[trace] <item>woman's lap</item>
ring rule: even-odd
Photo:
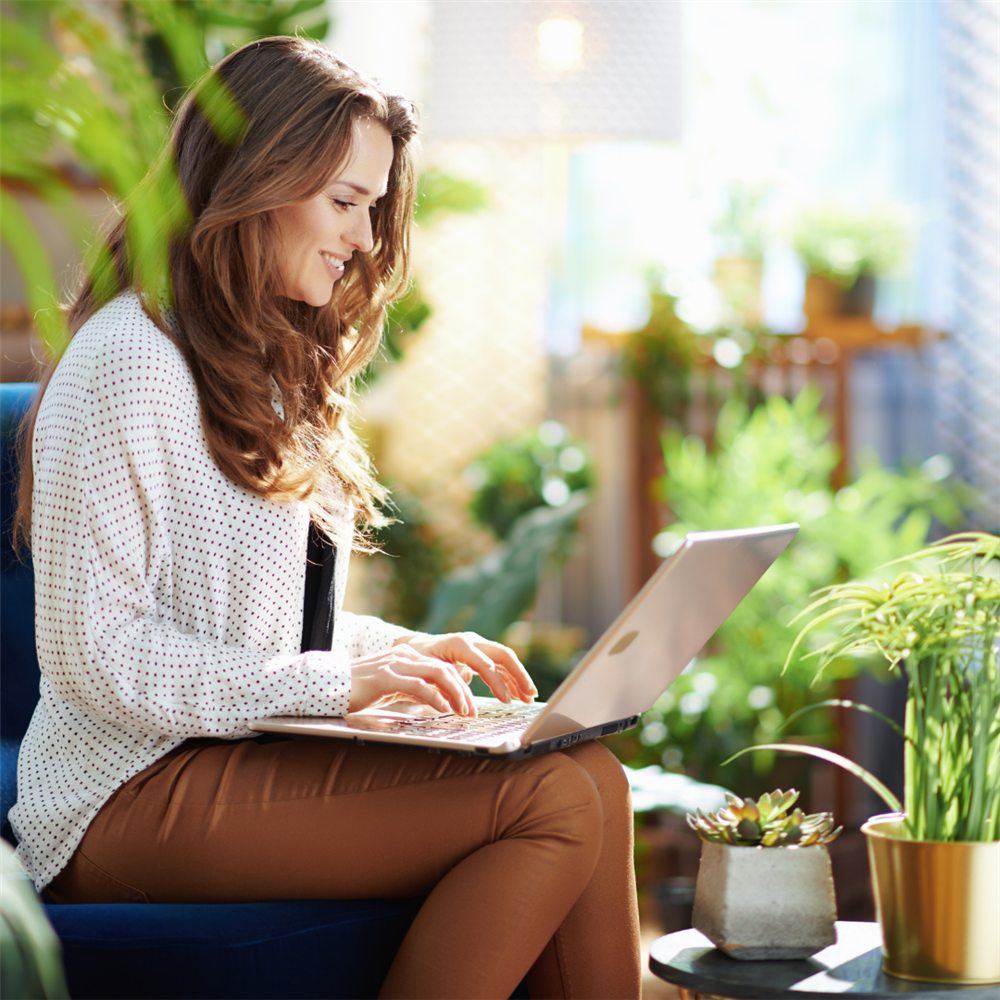
[[[278,742],[194,740],[175,750],[124,785],[97,815],[69,866],[50,886],[50,896],[61,901],[122,901],[139,897],[158,902],[219,902],[279,899],[395,897],[428,893],[455,864],[478,848],[505,838],[532,838],[559,864],[563,856],[576,865],[600,847],[603,821],[599,796],[585,768],[561,753],[512,762],[319,740]]]

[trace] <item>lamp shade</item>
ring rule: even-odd
[[[506,0],[437,0],[433,3],[432,52],[426,124],[430,137],[677,139],[681,133],[681,4],[662,0],[589,0],[585,2],[510,2]]]

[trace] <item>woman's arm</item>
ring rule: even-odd
[[[43,398],[34,440],[35,483],[31,545],[36,575],[36,631],[40,665],[58,698],[129,729],[175,737],[248,735],[247,722],[274,714],[344,715],[351,691],[349,657],[343,652],[299,653],[308,513],[301,506],[269,503],[228,482],[213,463],[202,435],[195,386],[175,347],[148,321],[134,297],[126,296],[102,310],[78,333]]]

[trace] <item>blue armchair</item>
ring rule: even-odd
[[[117,904],[45,905],[46,912],[62,944],[67,983],[72,998],[240,998],[375,997],[422,899],[395,900],[264,902],[245,904]],[[2,795],[0,836],[15,843],[7,814],[16,799],[17,754],[38,697],[39,670],[35,653],[33,575],[30,565],[19,563],[12,548],[11,524],[15,503],[16,455],[13,447],[17,426],[34,398],[35,385],[7,384],[0,386],[2,561],[0,640],[0,789]]]

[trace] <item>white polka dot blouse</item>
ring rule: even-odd
[[[35,429],[32,555],[35,570],[36,642],[41,673],[40,699],[20,751],[17,802],[10,814],[20,858],[40,891],[65,866],[97,811],[119,786],[190,737],[245,738],[249,722],[274,715],[343,715],[350,692],[349,659],[384,649],[406,631],[374,618],[342,612],[352,527],[346,518],[338,545],[335,588],[336,627],[332,649],[300,653],[309,516],[304,504],[277,504],[235,485],[215,466],[204,439],[195,382],[177,347],[145,314],[138,296],[125,293],[95,314],[74,337],[44,396]]]

